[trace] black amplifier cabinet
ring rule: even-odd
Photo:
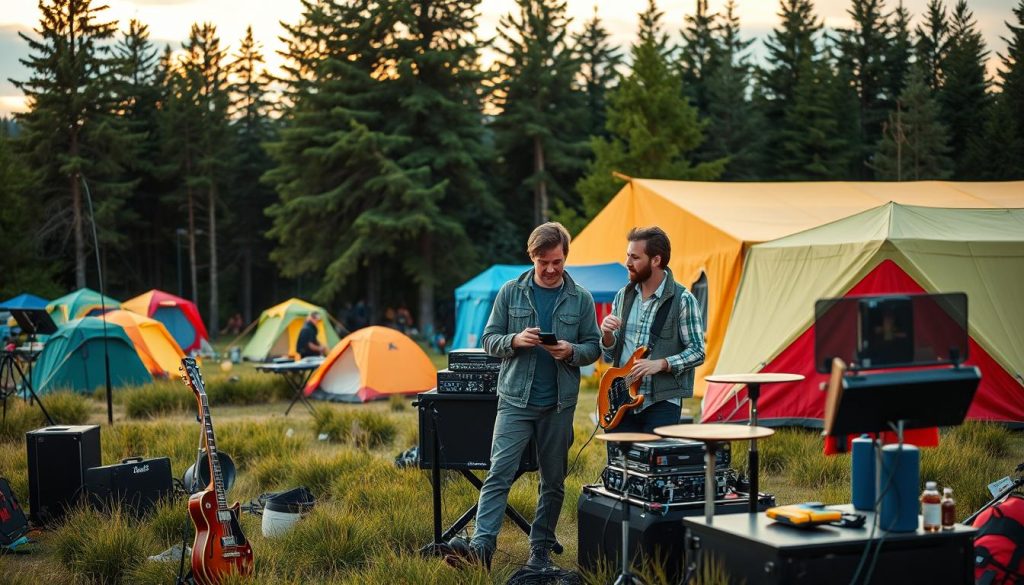
[[[868,583],[879,585],[896,583],[914,585],[957,584],[974,585],[974,546],[975,529],[957,524],[953,530],[927,533],[920,529],[905,533],[870,531],[874,515],[870,512],[861,512],[867,516],[865,527],[857,529],[828,526],[800,529],[776,523],[763,514],[714,517],[711,525],[707,524],[703,516],[686,518],[682,522],[687,531],[687,555],[695,554],[701,563],[710,556],[722,563],[729,575],[730,581],[763,584],[828,585],[851,582],[869,544],[871,548],[865,564],[875,566]],[[851,505],[831,507],[846,512],[853,512]],[[862,583],[867,570],[866,565],[857,582]]]
[[[416,404],[418,409],[419,431],[418,455],[420,468],[432,468],[434,429],[436,425],[439,441],[439,467],[443,469],[489,469],[492,439],[497,410],[498,396],[494,394],[442,394],[432,391],[418,394]],[[520,464],[520,471],[533,471],[538,469],[535,442],[531,440],[524,451]]]
[[[646,474],[630,471],[628,494],[645,502],[670,503],[703,501],[705,496],[705,475],[703,471],[660,474]],[[614,493],[622,493],[623,475],[621,467],[607,466],[602,473],[602,481],[605,489]],[[736,482],[736,472],[731,469],[720,469],[715,472],[716,483],[715,494],[717,498],[725,497]]]
[[[467,393],[482,394],[487,393],[496,394],[498,373],[487,371],[462,371],[440,370],[437,374],[437,392],[442,393]]]
[[[633,443],[626,454],[627,465],[631,472],[635,470],[644,473],[659,473],[703,471],[705,464],[706,449],[703,442],[684,439],[667,438],[656,441]],[[728,468],[731,462],[730,443],[724,442],[716,451],[716,468]],[[608,443],[608,465],[622,467],[622,453],[618,444]]]
[[[66,508],[75,504],[82,493],[86,469],[101,465],[100,428],[95,425],[76,426],[51,426],[27,432],[26,437],[28,464],[30,519],[37,524],[51,523],[63,517]]]
[[[637,564],[656,562],[666,570],[669,584],[681,582],[685,567],[683,517],[704,515],[704,501],[666,505],[658,512],[649,511],[650,505],[631,498],[630,503],[630,555]],[[584,485],[578,501],[578,563],[581,569],[596,571],[602,566],[613,568],[616,575],[620,566],[622,539],[621,525],[622,517],[622,497],[610,492],[599,485]],[[744,496],[716,501],[715,515],[736,514],[747,514],[750,501]],[[758,508],[764,510],[774,505],[774,498],[763,494]]]
[[[99,510],[117,504],[139,517],[151,510],[160,499],[171,496],[173,492],[173,487],[170,461],[167,457],[148,459],[137,457],[122,460],[120,464],[89,468],[85,474],[85,487],[91,504]]]
[[[481,349],[464,349],[454,350],[448,353],[448,369],[452,371],[481,371],[498,372],[502,361],[501,358],[494,357],[487,354]]]

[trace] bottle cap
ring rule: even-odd
[[[937,488],[937,482],[933,481],[928,481],[925,486],[927,490],[936,490]]]
[[[951,487],[946,487],[944,488],[943,489],[943,493],[949,495],[951,495],[953,491]]]

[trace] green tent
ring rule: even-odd
[[[103,301],[101,305],[101,294],[89,288],[83,288],[54,300],[47,305],[46,309],[55,323],[59,325],[82,317],[98,315],[102,312],[103,306],[108,311],[121,308],[121,302],[106,296],[102,297]]]
[[[35,390],[39,395],[65,388],[86,394],[105,384],[104,343],[104,321],[94,317],[85,317],[64,324],[49,338],[32,371],[32,382]],[[152,382],[152,377],[140,359],[131,340],[120,326],[107,322],[106,327],[106,349],[109,354],[110,374],[112,386],[134,385]]]
[[[243,358],[252,361],[264,361],[280,357],[298,357],[295,350],[299,333],[306,319],[311,312],[318,311],[323,318],[318,325],[318,342],[332,349],[340,340],[330,322],[334,320],[323,308],[296,298],[292,298],[266,310],[260,316],[255,333],[242,352]]]

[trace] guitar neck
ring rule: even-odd
[[[223,479],[216,443],[216,441],[209,409],[208,400],[205,392],[199,393],[201,406],[203,414],[203,423],[204,427],[206,448],[212,481],[213,488],[217,498],[219,510],[228,510]]]

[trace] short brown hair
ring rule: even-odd
[[[568,255],[569,245],[571,238],[569,233],[563,225],[558,222],[548,222],[538,226],[534,229],[529,237],[527,244],[527,252],[530,258],[533,258],[556,246],[561,245],[564,255]]]
[[[633,227],[627,236],[627,240],[631,242],[642,241],[645,243],[645,252],[650,259],[656,256],[661,256],[660,268],[667,268],[671,255],[671,247],[669,239],[666,233],[660,228],[655,226],[645,228]]]

